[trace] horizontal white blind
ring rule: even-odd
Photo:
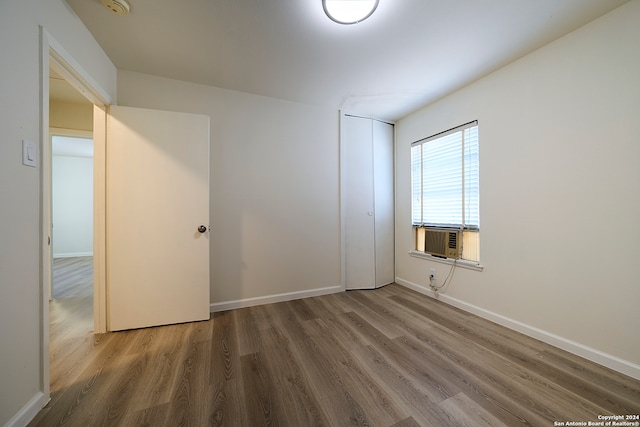
[[[479,229],[479,192],[478,133],[477,122],[472,122],[453,129],[413,143],[411,148],[412,180],[412,223],[416,225]]]
[[[464,144],[464,195],[463,224],[465,228],[474,229],[479,229],[479,156],[478,129],[477,125],[464,130],[463,138]]]

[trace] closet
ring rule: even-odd
[[[342,211],[344,226],[344,272],[346,289],[373,289],[393,282],[395,278],[394,259],[394,126],[377,120],[347,115],[341,115],[341,130]]]

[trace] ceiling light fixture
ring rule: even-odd
[[[332,20],[340,24],[355,24],[363,21],[373,14],[377,7],[380,0],[322,0],[324,10],[327,16]]]

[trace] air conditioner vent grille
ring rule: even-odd
[[[458,233],[454,232],[449,232],[448,235],[449,233],[448,247],[451,249],[456,249],[457,247],[457,241]]]
[[[460,231],[455,231],[424,228],[424,251],[436,256],[450,258],[459,258],[460,254]]]
[[[438,232],[427,230],[426,232],[425,247],[425,251],[431,253],[438,254],[442,254],[445,247],[446,237],[446,232]]]

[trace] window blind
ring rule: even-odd
[[[415,142],[411,145],[412,185],[412,225],[475,229],[479,229],[479,172],[478,123],[474,121]]]

